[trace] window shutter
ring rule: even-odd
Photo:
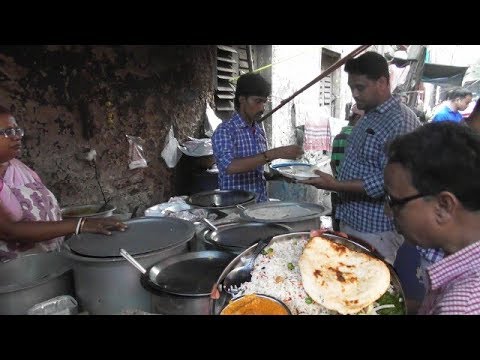
[[[235,85],[230,81],[239,76],[249,72],[247,49],[247,45],[217,45],[216,79],[216,84],[215,103],[217,116],[224,120],[229,118],[234,110]],[[252,48],[252,58],[254,58],[253,53],[254,50]]]

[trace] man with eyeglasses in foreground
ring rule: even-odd
[[[124,231],[127,225],[114,219],[96,219],[86,218],[62,220],[60,208],[55,197],[46,187],[36,173],[17,158],[21,154],[23,130],[19,128],[13,115],[5,108],[0,105],[0,263],[29,254],[59,250],[65,236],[73,233],[88,232],[110,235],[112,230]]]
[[[446,256],[427,267],[427,293],[418,314],[480,314],[480,181],[480,136],[469,128],[452,122],[428,123],[411,133],[402,136],[393,141],[388,150],[388,162],[384,173],[386,197],[385,212],[393,219],[397,229],[407,241],[423,248],[441,248]]]
[[[395,231],[393,222],[384,213],[384,190],[383,171],[387,160],[384,146],[398,136],[409,132],[421,125],[413,111],[391,94],[387,60],[380,54],[373,52],[367,52],[357,58],[348,60],[345,65],[345,70],[348,74],[348,83],[358,109],[366,112],[353,129],[346,146],[344,159],[337,178],[317,170],[319,177],[299,182],[313,185],[318,188],[337,192],[339,196],[335,217],[340,221],[340,231],[364,240],[374,247],[385,260],[393,265],[398,250],[404,239]]]
[[[241,75],[237,81],[234,102],[236,112],[231,119],[219,125],[212,136],[212,146],[214,155],[219,172],[219,186],[220,190],[235,189],[256,192],[256,202],[263,202],[268,200],[266,181],[264,174],[264,165],[269,163],[273,160],[281,158],[286,159],[298,159],[303,153],[303,149],[297,145],[284,146],[267,150],[267,144],[265,132],[258,122],[264,112],[266,103],[271,90],[270,85],[261,75],[253,73]]]

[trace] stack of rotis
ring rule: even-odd
[[[314,301],[328,309],[336,311],[341,314],[355,314],[381,297],[387,290],[390,284],[390,271],[384,262],[368,254],[354,251],[345,246],[319,236],[311,239],[307,244],[299,260],[299,265],[304,289]]]

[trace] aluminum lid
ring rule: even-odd
[[[155,280],[155,288],[161,288],[161,291],[176,295],[185,296],[206,296],[210,295],[213,286],[222,273],[225,268],[235,257],[235,255],[227,252],[217,251],[201,251],[172,256],[161,261],[153,266],[150,272],[158,273]]]
[[[256,196],[255,192],[251,192],[243,190],[215,190],[209,191],[202,192],[192,195],[185,200],[189,204],[207,209],[221,209],[225,208],[234,207],[239,204],[244,204],[254,200]]]
[[[220,247],[232,247],[245,249],[263,239],[271,238],[274,236],[291,232],[290,228],[284,225],[271,223],[249,222],[245,222],[243,223],[233,223],[218,226],[218,230],[214,231],[210,230],[205,235],[205,240]]]
[[[108,236],[98,234],[86,233],[73,236],[65,242],[72,252],[82,256],[93,257],[120,257],[119,249],[123,248],[128,251],[131,255],[137,255],[144,254],[149,252],[163,250],[190,241],[193,237],[195,233],[195,227],[191,222],[177,218],[161,217],[143,217],[125,221],[129,228],[124,232],[112,231],[112,235]]]

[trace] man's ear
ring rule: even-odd
[[[239,96],[239,102],[240,104],[244,104],[246,101],[246,97],[244,96]]]
[[[391,86],[389,85],[389,81],[385,76],[381,76],[377,81],[383,88]]]
[[[451,220],[455,215],[455,213],[461,204],[457,197],[452,193],[447,191],[443,191],[436,195],[437,200],[437,204],[435,206],[435,214],[439,223],[444,223]]]

